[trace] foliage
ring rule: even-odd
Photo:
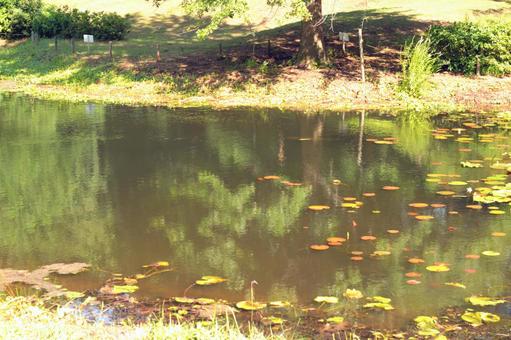
[[[424,91],[429,85],[430,76],[439,70],[437,59],[435,55],[431,53],[431,43],[429,39],[420,38],[417,42],[413,40],[406,44],[403,51],[401,59],[402,73],[399,89],[409,95],[416,98],[421,97]]]
[[[491,21],[478,23],[466,21],[464,22],[458,22],[445,26],[433,26],[428,33],[428,36],[431,41],[433,49],[440,54],[440,58],[447,70],[467,74],[476,74],[478,59],[480,64],[480,72],[483,74],[498,75],[511,74],[511,25],[507,22],[497,22]]]
[[[117,14],[113,13],[80,11],[76,9],[71,9],[67,7],[61,7],[47,6],[33,19],[33,29],[42,37],[51,37],[58,36],[64,38],[78,38],[85,34],[92,34],[98,40],[122,40],[128,33],[131,25],[128,17],[123,17]]]
[[[42,6],[41,0],[0,0],[0,36],[9,39],[18,39],[24,37],[29,36],[31,31],[32,21],[34,17],[40,10]]]
[[[247,14],[249,8],[249,4],[247,0],[183,0],[183,6],[189,14],[202,18],[206,17],[209,19],[204,21],[206,24],[199,28],[197,32],[198,37],[204,39],[219,27],[222,22],[228,18],[232,18],[236,16],[243,16]],[[296,16],[306,19],[311,16],[306,6],[309,1],[305,0],[266,0],[269,5],[285,7],[287,10],[287,15]],[[157,7],[166,0],[151,0]]]

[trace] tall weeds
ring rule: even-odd
[[[439,70],[439,66],[438,57],[431,52],[431,43],[429,39],[421,38],[417,41],[412,40],[405,44],[401,58],[401,64],[402,68],[401,79],[399,85],[399,90],[414,98],[420,98],[423,94],[430,86],[430,77]]]

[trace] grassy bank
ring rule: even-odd
[[[255,328],[250,328],[242,332],[235,322],[213,322],[207,325],[169,323],[162,320],[157,320],[139,324],[126,323],[118,325],[108,325],[101,323],[90,323],[83,317],[65,306],[57,306],[50,308],[43,304],[41,300],[34,298],[16,297],[0,298],[0,339],[155,339],[251,339],[256,340],[261,339],[284,339],[289,338],[281,334],[266,334]]]
[[[510,110],[511,100],[508,95],[511,91],[511,78],[478,77],[472,78],[447,74],[434,75],[432,90],[420,100],[409,98],[397,92],[398,75],[393,71],[384,72],[369,64],[369,81],[363,85],[356,74],[356,60],[350,61],[354,75],[346,74],[344,69],[330,69],[304,70],[255,57],[243,59],[234,54],[231,59],[204,59],[202,64],[191,66],[192,70],[176,71],[180,64],[187,61],[178,59],[164,63],[158,63],[149,60],[135,61],[128,58],[116,58],[113,62],[104,56],[86,56],[54,51],[49,41],[42,41],[38,47],[28,41],[0,49],[0,89],[6,91],[18,91],[43,98],[78,101],[93,101],[133,105],[155,105],[172,107],[209,106],[216,108],[240,107],[244,106],[312,111],[369,108],[387,110],[424,109],[435,111],[467,110],[488,111]],[[61,42],[59,48],[66,49],[68,42]],[[193,61],[200,64],[200,58]]]
[[[109,56],[107,42],[95,43],[90,49],[81,42],[77,42],[74,55],[69,41],[60,40],[56,50],[53,40],[42,40],[38,43],[26,42],[4,42],[0,50],[0,89],[6,91],[18,91],[43,98],[78,101],[94,101],[135,105],[158,105],[171,107],[204,106],[219,108],[239,107],[243,106],[313,111],[357,109],[361,108],[391,110],[416,109],[435,111],[468,110],[475,111],[501,111],[511,109],[511,78],[497,78],[487,77],[471,78],[448,74],[435,74],[432,90],[420,100],[409,98],[397,92],[400,52],[405,40],[424,31],[432,24],[441,21],[458,20],[468,17],[474,20],[483,20],[490,17],[509,21],[511,5],[506,2],[484,1],[452,1],[446,9],[444,2],[396,1],[370,1],[367,9],[362,9],[359,1],[344,1],[341,6],[327,1],[324,6],[326,14],[336,14],[328,19],[334,29],[328,33],[327,41],[329,50],[330,64],[318,70],[303,70],[292,66],[292,59],[298,50],[300,24],[290,20],[276,20],[277,15],[260,2],[252,1],[248,19],[229,22],[207,40],[199,41],[192,30],[194,21],[178,9],[178,1],[167,1],[162,8],[156,9],[148,4],[134,1],[104,3],[97,1],[83,3],[72,0],[53,0],[55,4],[76,6],[82,9],[114,11],[131,14],[134,26],[127,40],[113,43],[113,61]],[[367,83],[361,83],[357,41],[355,33],[362,19],[366,18],[365,28]],[[335,32],[351,32],[352,38],[344,55]],[[156,61],[156,45],[160,46],[161,61]]]

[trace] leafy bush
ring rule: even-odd
[[[401,78],[399,85],[399,89],[404,92],[413,97],[420,97],[425,89],[429,86],[429,80],[432,75],[439,70],[438,61],[437,57],[431,53],[431,43],[429,39],[420,38],[417,42],[413,40],[405,45],[402,55],[401,60],[402,71]]]
[[[43,9],[38,16],[33,19],[33,29],[42,37],[51,37],[58,36],[64,38],[80,38],[85,34],[92,34],[98,40],[122,40],[129,31],[131,25],[128,17],[124,17],[114,13],[96,12],[80,11],[76,9],[70,9],[67,7],[60,8],[49,6]]]
[[[446,69],[453,72],[458,72],[466,74],[473,74],[476,72],[478,60],[479,59],[481,73],[485,74],[498,75],[511,74],[511,24],[503,22],[492,22],[476,23],[467,21],[454,23],[447,26],[433,26],[429,31],[428,36],[432,43],[434,50],[439,53]]]
[[[15,39],[19,39],[30,35],[33,19],[40,11],[42,7],[42,3],[41,0],[0,0],[0,38]]]

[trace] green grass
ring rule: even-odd
[[[90,323],[83,317],[75,314],[65,306],[56,306],[50,309],[44,305],[42,301],[36,298],[16,297],[0,298],[0,339],[113,339],[150,339],[154,340],[173,339],[205,339],[220,340],[229,339],[272,340],[289,339],[284,334],[274,333],[265,334],[253,326],[242,332],[236,322],[214,321],[210,325],[184,324],[173,322],[168,323],[160,319],[136,325],[128,322],[120,325],[107,325],[100,323]]]
[[[132,15],[134,24],[133,29],[127,40],[115,43],[115,53],[119,55],[137,57],[155,56],[157,43],[162,46],[162,53],[168,56],[180,56],[203,52],[207,53],[218,48],[218,42],[222,41],[225,47],[246,44],[247,36],[251,37],[251,33],[256,33],[264,39],[269,36],[278,36],[287,31],[300,29],[296,18],[286,18],[282,15],[284,11],[268,7],[265,1],[249,0],[250,10],[245,17],[230,20],[206,40],[200,41],[195,36],[194,25],[201,22],[185,15],[179,4],[182,0],[166,0],[160,8],[155,8],[150,2],[142,0],[112,1],[93,0],[89,1],[73,0],[47,0],[48,3],[76,7],[83,10],[110,11]],[[424,1],[418,0],[367,0],[368,5],[367,9],[378,14],[368,19],[380,22],[382,16],[389,15],[388,20],[384,20],[385,25],[400,25],[404,17],[416,21],[452,21],[465,19],[500,18],[506,19],[511,18],[511,3],[505,1],[483,0],[455,0],[451,1],[437,0]],[[365,9],[364,1],[356,0],[337,1],[333,0],[325,0],[323,6],[325,15],[334,13],[339,25],[344,29],[353,30],[360,25],[360,20]],[[106,43],[95,43],[92,53],[107,52]],[[347,26],[342,24],[347,20],[353,22]],[[87,49],[83,46],[79,46],[82,52]],[[354,13],[358,13],[354,18]]]

